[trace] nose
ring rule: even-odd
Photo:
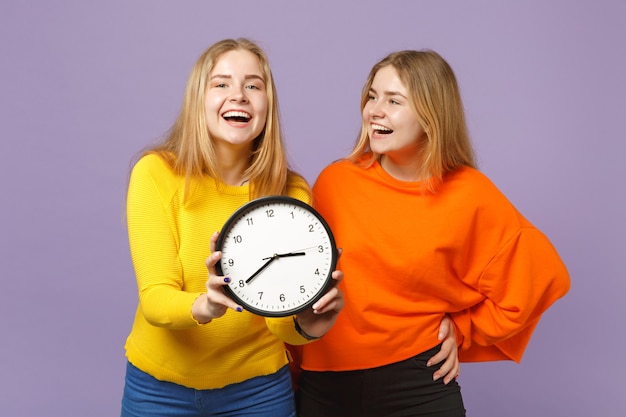
[[[381,101],[370,101],[368,104],[368,115],[371,117],[376,118],[380,118],[384,117],[384,112],[381,105]]]
[[[248,100],[246,94],[245,88],[242,86],[236,86],[234,87],[233,88],[232,93],[230,97],[230,101],[235,102],[247,102]]]
[[[367,102],[365,106],[366,106],[364,110],[367,110],[367,115],[371,117],[377,118],[381,118],[385,117],[385,101],[380,97],[375,99],[371,99]]]

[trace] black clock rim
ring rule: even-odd
[[[216,251],[220,251],[223,245],[225,239],[226,233],[239,218],[244,213],[258,206],[271,202],[293,204],[298,206],[308,211],[318,219],[324,228],[329,237],[331,249],[331,266],[324,286],[306,303],[296,308],[279,312],[272,312],[256,308],[238,297],[230,287],[229,284],[223,287],[227,295],[235,301],[243,306],[245,310],[257,315],[265,317],[287,317],[301,312],[309,308],[323,296],[334,284],[332,277],[332,272],[336,269],[336,265],[338,260],[338,252],[334,236],[330,227],[321,214],[310,205],[302,201],[292,197],[279,195],[271,195],[257,198],[249,201],[235,211],[224,224],[221,230],[216,243]],[[217,274],[221,276],[223,272],[220,259],[215,265]]]

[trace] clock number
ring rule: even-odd
[[[248,225],[251,226],[253,225],[253,218],[247,218],[246,220]]]
[[[274,217],[274,210],[272,209],[268,209],[270,210],[266,210],[266,214],[268,218]]]
[[[285,300],[285,296],[284,294],[280,294],[279,298],[281,302],[284,302]]]
[[[319,245],[318,247],[318,251],[319,253],[323,253],[324,251],[324,249],[322,245]]]
[[[263,296],[263,292],[258,292],[259,298],[259,300],[261,300]]]
[[[244,287],[245,285],[244,280],[239,280],[239,287]]]
[[[309,232],[314,232],[314,226],[315,225],[311,224],[309,226]]]
[[[319,269],[316,268],[315,272],[314,273],[315,275],[319,275],[320,274]]]
[[[234,260],[232,259],[233,258],[229,259],[227,263],[228,263],[228,264],[231,268],[234,264]]]
[[[305,293],[306,291],[305,287],[302,285],[300,287],[300,293]]]
[[[236,235],[238,236],[234,236],[233,239],[235,243],[241,243],[242,241],[242,236],[240,235]]]

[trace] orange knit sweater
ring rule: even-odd
[[[446,313],[455,321],[461,360],[480,361],[504,359],[520,360],[540,315],[569,289],[569,278],[566,268],[548,239],[522,216],[485,175],[471,168],[463,168],[447,175],[436,193],[422,192],[421,184],[398,181],[386,173],[377,162],[366,170],[346,161],[341,161],[328,166],[320,175],[314,187],[314,205],[328,222],[343,253],[337,266],[346,274],[341,286],[345,292],[345,307],[332,329],[320,340],[302,347],[302,369],[336,371],[371,368],[403,360],[436,346],[439,324]]]

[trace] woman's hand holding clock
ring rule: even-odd
[[[303,332],[312,338],[318,338],[324,335],[332,326],[335,322],[339,313],[342,309],[344,305],[344,300],[342,291],[338,288],[338,284],[343,278],[343,272],[339,270],[332,271],[334,284],[312,307],[301,312],[296,315],[298,324]],[[338,249],[338,255],[341,256],[342,249]]]
[[[209,277],[206,283],[207,293],[199,296],[195,301],[192,307],[192,313],[195,319],[201,324],[205,324],[216,318],[223,316],[229,308],[240,312],[244,310],[222,291],[222,287],[228,284],[230,281],[228,277],[222,277],[218,276],[215,266],[222,256],[221,252],[215,250],[216,242],[220,233],[216,232],[212,235],[210,244],[211,254],[205,262],[209,272]]]
[[[242,308],[223,292],[222,288],[230,282],[229,277],[222,277],[218,275],[215,266],[222,257],[221,252],[215,250],[216,242],[219,236],[219,232],[215,232],[211,238],[211,255],[207,258],[206,263],[209,273],[209,278],[206,283],[207,293],[198,297],[192,307],[192,314],[200,324],[205,324],[216,318],[223,316],[228,308],[241,312]],[[343,271],[336,270],[331,273],[335,284],[310,308],[296,315],[300,327],[306,334],[315,337],[320,337],[331,328],[344,305],[343,293],[338,289],[337,285],[343,278]],[[267,262],[258,269],[247,281],[252,280],[274,260],[282,257],[301,256],[306,253],[299,251],[274,255],[265,259]],[[341,256],[341,249],[338,249],[338,255]]]
[[[211,238],[211,256],[205,261],[210,274],[207,283],[207,293],[200,296],[194,303],[192,312],[198,323],[206,323],[225,314],[228,308],[240,311],[244,308],[251,313],[268,317],[294,317],[296,330],[305,338],[310,340],[318,338],[325,334],[335,322],[344,305],[344,297],[337,285],[343,278],[343,273],[335,269],[341,250],[337,248],[331,231],[323,217],[306,203],[286,196],[266,196],[246,203],[231,215],[224,225],[221,232],[215,232]]]

